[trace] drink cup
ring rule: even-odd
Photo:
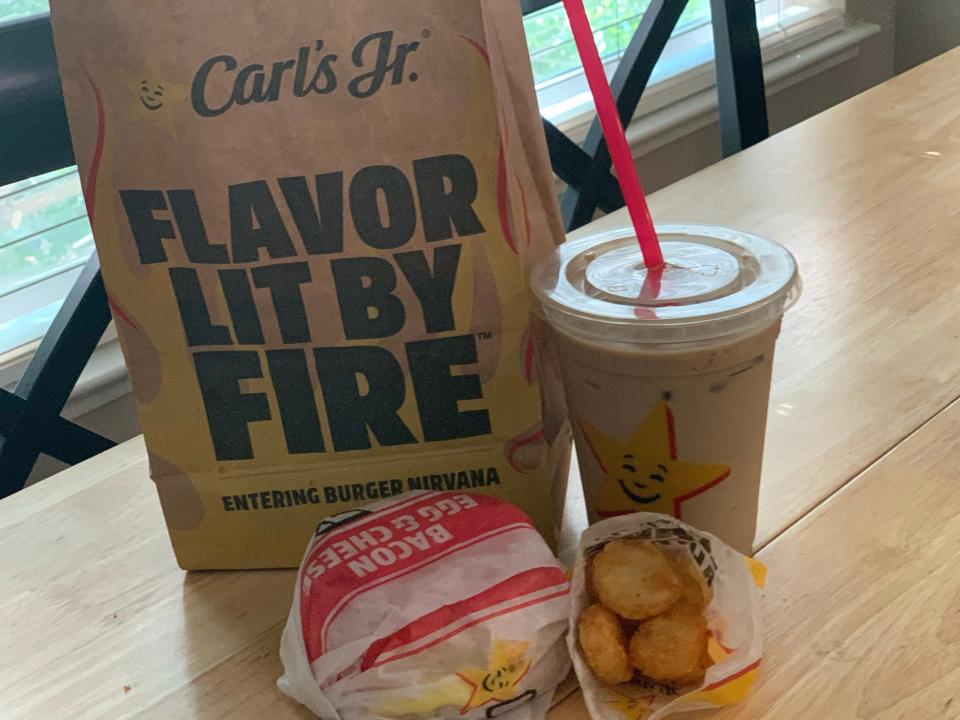
[[[783,246],[763,238],[731,229],[697,225],[661,225],[657,229],[666,264],[659,273],[645,268],[632,228],[610,230],[566,242],[534,269],[531,281],[537,314],[545,321],[560,360],[590,521],[637,511],[665,512],[713,534],[742,552],[750,554],[755,533],[761,469],[774,348],[783,314],[801,294],[796,260]]]

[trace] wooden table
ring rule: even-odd
[[[711,716],[718,718],[875,719],[960,717],[960,478],[960,350],[960,61],[960,50],[922,66],[736,156],[654,194],[651,205],[657,218],[739,226],[781,240],[797,254],[804,273],[806,294],[786,320],[775,369],[758,546],[770,572],[765,601],[767,651],[760,682],[746,704]],[[292,572],[276,571],[184,574],[174,562],[147,470],[142,442],[138,438],[0,503],[0,714],[4,719],[237,718],[309,718],[309,713],[276,691],[278,637],[289,606]],[[586,714],[573,682],[558,695],[550,720],[581,720]],[[625,223],[622,213],[594,224]]]

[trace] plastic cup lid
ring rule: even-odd
[[[799,297],[801,286],[796,261],[786,248],[768,239],[735,230],[713,226],[669,224],[656,226],[666,264],[659,272],[650,272],[645,266],[632,228],[620,228],[589,235],[563,244],[534,268],[531,281],[540,314],[556,327],[576,336],[610,342],[641,343],[670,343],[703,340],[748,332],[774,323]]]

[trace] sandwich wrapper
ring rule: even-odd
[[[545,715],[555,688],[566,677],[571,663],[563,640],[567,631],[570,586],[565,571],[525,514],[513,505],[493,497],[459,492],[412,492],[328,518],[317,529],[302,560],[280,652],[285,672],[278,682],[280,689],[326,720],[366,720],[379,718],[508,717],[518,720],[537,720]]]
[[[670,516],[641,512],[610,518],[590,526],[581,536],[574,567],[567,642],[577,676],[592,720],[657,720],[683,712],[716,708],[741,702],[755,682],[762,657],[762,638],[760,592],[767,570],[760,562],[740,554],[710,534],[696,529]],[[709,636],[708,649],[714,664],[707,669],[703,683],[698,687],[683,691],[671,686],[657,683],[605,685],[598,682],[583,657],[577,638],[577,624],[581,611],[591,603],[585,579],[587,562],[608,542],[620,538],[633,538],[652,541],[665,550],[688,553],[714,592],[706,611]]]

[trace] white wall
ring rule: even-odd
[[[848,13],[851,23],[867,22],[879,26],[880,31],[863,42],[856,56],[786,88],[772,91],[768,100],[771,132],[777,132],[810,117],[891,77],[895,71],[906,69],[960,43],[960,0],[848,0]],[[637,158],[637,163],[648,191],[653,191],[720,160],[719,137],[715,121],[705,118],[700,128]],[[117,441],[125,440],[139,433],[132,399],[125,395],[88,414],[77,417],[76,421]],[[38,479],[60,468],[59,464],[45,459],[39,463],[31,480]]]
[[[960,45],[960,0],[898,0],[895,24],[896,49],[895,54],[895,66],[897,73],[902,72]]]
[[[768,110],[770,133],[774,134],[823,111],[891,77],[894,73],[895,39],[894,28],[895,0],[848,0],[848,13],[850,24],[869,23],[879,27],[880,31],[863,41],[855,57],[783,89],[768,89]],[[637,165],[647,191],[654,191],[721,160],[719,132],[715,119],[707,125],[675,141],[637,158]]]

